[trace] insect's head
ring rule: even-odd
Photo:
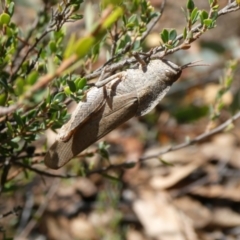
[[[199,63],[199,61],[191,62],[181,66],[179,66],[175,64],[170,61],[166,60],[163,61],[163,62],[165,65],[165,69],[166,81],[170,82],[171,84],[178,80],[178,79],[181,75],[182,71],[183,70],[190,67],[203,66],[208,66],[207,64]]]
[[[163,60],[164,74],[164,81],[171,84],[178,80],[178,79],[181,75],[182,71],[182,68],[179,66],[170,61],[166,60]]]

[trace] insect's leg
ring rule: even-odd
[[[95,84],[95,86],[99,88],[105,85],[111,81],[116,80],[118,80],[122,78],[122,73],[124,72],[120,72],[116,74],[114,74],[114,75],[100,81],[97,81]]]
[[[142,58],[141,58],[139,53],[135,52],[131,54],[134,56],[132,57],[136,57],[135,58],[141,65],[143,69],[146,68],[147,64],[146,61]]]
[[[98,82],[102,81],[104,79],[104,75],[106,71],[106,65],[103,69],[99,78],[97,81]]]

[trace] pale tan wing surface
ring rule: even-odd
[[[94,114],[89,117],[89,121],[85,122],[78,127],[69,141],[65,142],[58,140],[51,146],[45,157],[45,163],[49,168],[57,169],[61,167],[68,162],[75,156],[92,144],[120,125],[124,122],[135,116],[138,106],[138,101],[135,91],[130,93],[123,94],[121,95],[117,95],[113,97],[107,97],[104,105]]]
[[[70,120],[64,125],[62,127],[59,132],[59,140],[64,141],[68,141],[78,127],[80,127],[83,123],[87,121],[91,115],[95,113],[103,105],[105,101],[104,92],[104,88],[100,88],[94,87],[91,90],[86,93],[86,97],[79,103],[74,111],[71,116]]]

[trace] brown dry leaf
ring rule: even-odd
[[[81,202],[81,197],[80,195],[76,193],[76,186],[75,188],[74,184],[69,184],[69,182],[62,182],[59,186],[57,192],[53,198],[48,204],[48,210],[52,212],[59,212],[57,211],[63,212],[66,214],[71,214],[75,212],[76,212],[78,205],[79,207],[79,202]]]
[[[74,239],[86,239],[90,240],[93,239],[97,239],[96,229],[93,226],[88,219],[84,216],[80,216],[76,218],[75,218],[70,222],[70,226],[69,230]]]
[[[230,159],[229,162],[230,163],[235,167],[238,169],[240,169],[240,150],[237,146],[234,150]]]
[[[179,163],[190,163],[204,157],[199,150],[199,148],[195,146],[189,146],[191,147],[181,149],[164,154],[160,156],[163,160],[172,164]],[[157,156],[159,153],[160,152],[165,150],[169,147],[158,147],[156,148],[150,148],[144,153],[143,157],[154,156],[152,155]],[[157,166],[159,166],[159,159],[155,158],[151,158],[147,161],[144,162],[145,165],[155,168]]]
[[[105,210],[107,211],[102,212],[98,211],[91,212],[89,216],[89,221],[95,228],[99,229],[103,229],[107,227],[108,228],[110,224],[116,217],[116,211],[113,209],[109,208]]]
[[[234,201],[240,201],[240,186],[232,188],[229,188],[225,186],[217,185],[212,185],[214,186],[209,186],[199,187],[195,189],[193,189],[192,193],[203,197],[212,198],[217,198],[228,199]]]
[[[239,227],[240,225],[240,214],[231,210],[230,208],[217,208],[213,210],[213,213],[212,224],[222,227]]]
[[[207,143],[201,145],[200,149],[203,154],[209,159],[216,159],[228,161],[231,157],[236,147],[236,139],[234,135],[230,133],[222,133],[224,134],[219,134],[215,136],[211,142],[211,144]]]
[[[209,143],[202,144],[200,147],[200,151],[204,154],[206,158],[211,159],[217,159],[224,162],[228,162],[232,164],[234,166],[238,168],[240,168],[240,161],[239,163],[240,155],[240,151],[238,147],[237,146],[238,140],[236,136],[230,133],[223,133],[215,136],[211,142],[211,144]]]
[[[173,186],[180,181],[186,177],[203,164],[202,161],[197,161],[196,157],[193,162],[189,164],[182,166],[172,167],[170,170],[170,171],[169,175],[165,176],[154,176],[150,181],[150,185],[155,189],[164,189],[169,188]]]
[[[144,227],[146,234],[153,238],[161,240],[197,240],[197,237],[193,228],[190,220],[181,212],[176,209],[170,201],[169,196],[166,192],[153,192],[143,190],[140,197],[133,203],[133,208],[140,221]]]
[[[212,215],[210,211],[198,201],[186,196],[187,197],[183,197],[176,199],[173,201],[175,206],[186,214],[192,221],[192,224],[193,222],[195,228],[202,228],[208,225],[211,220],[211,215]]]
[[[221,86],[218,84],[210,83],[212,84],[209,84],[204,88],[203,97],[206,104],[212,104],[214,103],[219,90],[220,90]],[[229,91],[225,93],[221,99],[223,101],[224,105],[230,105],[232,103],[233,99],[232,93]]]
[[[66,218],[62,217],[59,216],[58,218],[48,216],[44,222],[45,224],[46,222],[46,226],[48,230],[48,235],[49,239],[67,240],[71,240],[72,238],[69,234],[69,230],[68,232],[69,226],[68,221]]]
[[[127,235],[126,239],[129,240],[148,240],[138,231],[133,229],[129,229],[127,233]]]
[[[97,193],[97,189],[96,187],[90,179],[86,178],[79,178],[78,180],[74,182],[73,186],[75,187],[76,191],[82,192],[81,193],[82,195],[86,197],[89,197],[96,194]]]

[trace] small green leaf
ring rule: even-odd
[[[31,109],[27,114],[27,119],[32,119],[36,117],[38,111],[36,110],[38,109]]]
[[[13,114],[13,116],[15,120],[19,126],[23,126],[24,124],[23,120],[19,114],[20,113],[16,112]]]
[[[177,33],[175,29],[172,29],[169,34],[169,40],[175,41],[174,40],[176,39],[177,35]]]
[[[15,89],[15,91],[16,95],[20,96],[21,95],[24,93],[25,83],[24,79],[20,77],[21,78],[17,78],[15,86],[16,86]]]
[[[136,24],[138,20],[137,17],[136,13],[135,15],[134,13],[128,20],[128,24],[126,25],[131,24]]]
[[[6,13],[2,13],[0,16],[0,24],[2,25],[6,24],[4,25],[8,25],[9,24],[11,19],[10,15]]]
[[[107,148],[110,146],[108,145],[104,142],[100,142],[99,145],[99,153],[101,156],[102,157],[105,159],[109,160],[109,154],[107,150]]]
[[[62,92],[60,92],[56,94],[53,99],[53,102],[63,102],[65,99],[65,94]]]
[[[10,122],[8,120],[6,123],[9,133],[12,133],[10,134],[14,133],[14,130]]]
[[[201,23],[204,24],[204,20],[207,19],[208,19],[208,13],[204,10],[202,10],[200,14]]]
[[[212,20],[216,20],[218,16],[218,12],[217,11],[213,11],[215,12],[212,12],[211,17]]]
[[[192,24],[196,23],[196,22],[198,19],[200,12],[197,8],[194,8],[194,9],[191,13],[190,19],[191,17],[191,22]]]
[[[0,106],[5,106],[8,94],[7,95],[7,91],[6,93],[1,93],[0,96]]]
[[[204,22],[203,20],[204,25],[208,27],[208,28],[212,26],[213,20],[211,19],[204,19]]]
[[[163,43],[167,43],[169,40],[169,33],[167,29],[163,29],[163,30],[160,35],[161,35],[161,40],[162,38]]]
[[[56,42],[54,41],[50,41],[49,44],[49,48],[53,54],[54,53],[58,50],[57,49]]]
[[[76,90],[82,89],[86,86],[87,80],[84,78],[79,78],[75,80],[76,89],[78,89]]]
[[[216,5],[211,8],[216,11],[219,9],[219,5]]]
[[[38,79],[38,75],[39,75],[37,71],[33,71],[28,75],[27,79],[27,83],[32,86],[37,80]]]
[[[15,6],[14,2],[11,2],[8,6],[8,12],[10,15],[11,17],[13,15],[14,11],[14,6]]]
[[[11,140],[11,141],[15,143],[17,143],[21,141],[21,137],[19,136],[16,137]]]
[[[83,15],[79,14],[73,14],[70,18],[74,20],[79,20],[83,18]]]
[[[76,92],[77,88],[76,89],[76,85],[74,81],[67,80],[67,83],[71,92]]]
[[[186,6],[188,10],[192,11],[194,9],[195,5],[193,1],[192,0],[188,0],[187,5]]]
[[[72,92],[71,91],[69,87],[70,86],[68,86],[64,88],[64,93],[68,96],[70,96]]]

